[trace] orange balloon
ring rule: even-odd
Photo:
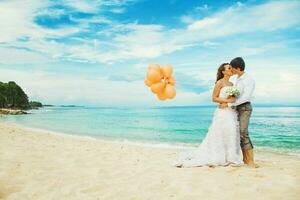
[[[171,76],[172,77],[168,78],[168,83],[169,83],[174,86],[176,84],[176,80],[175,77]]]
[[[166,100],[168,98],[164,89],[161,93],[157,93],[157,97],[161,100]]]
[[[151,91],[156,94],[157,98],[161,100],[172,99],[176,96],[176,92],[175,87],[176,81],[175,77],[172,76],[173,70],[173,68],[171,64],[167,65],[163,68],[158,64],[149,64],[148,69],[148,71],[145,80],[144,78],[144,83],[149,87],[150,87]]]
[[[159,71],[160,69],[160,65],[158,64],[149,64],[148,68],[149,69],[147,70],[154,69]]]
[[[151,68],[151,70],[150,68],[147,74],[147,79],[153,83],[156,83],[160,81],[161,79],[160,71],[156,70]]]
[[[166,96],[171,99],[172,99],[176,96],[176,92],[174,86],[170,84],[167,84],[165,90]]]
[[[146,84],[149,88],[153,83],[146,78],[144,80],[145,86]]]
[[[165,83],[161,82],[157,82],[159,83],[156,83],[152,85],[151,86],[151,90],[152,92],[158,94],[156,93],[160,93],[164,90],[165,86]]]
[[[164,73],[162,68],[160,68],[160,74],[162,80],[164,77]]]
[[[159,64],[149,64],[148,70],[154,69],[155,70],[159,71],[161,76],[161,79],[163,79],[164,75],[163,76],[163,71]]]
[[[164,77],[168,78],[171,77],[173,71],[173,67],[171,65],[167,65],[167,66],[163,68],[163,71]]]

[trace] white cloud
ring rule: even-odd
[[[189,24],[183,29],[169,29],[160,25],[145,25],[136,23],[120,24],[99,16],[88,19],[72,19],[80,24],[75,27],[71,27],[65,26],[58,29],[49,29],[38,26],[33,21],[34,17],[42,11],[47,12],[47,6],[52,5],[47,1],[40,1],[34,0],[27,4],[22,4],[18,1],[0,1],[0,18],[5,20],[0,21],[1,30],[0,35],[0,41],[14,46],[30,48],[37,54],[43,53],[47,57],[53,59],[70,60],[84,62],[92,62],[109,63],[122,60],[135,59],[154,58],[197,45],[214,47],[216,43],[212,39],[239,33],[248,33],[260,31],[271,31],[290,27],[298,24],[300,17],[300,2],[294,1],[276,1],[254,6],[247,6],[243,4],[237,4],[229,8],[220,11],[203,19],[196,20],[192,17],[186,16],[181,19]],[[96,23],[104,23],[109,25],[105,30],[95,31],[95,35],[100,37],[93,39],[94,43],[88,42],[86,38],[82,43],[78,42],[75,44],[66,44],[45,40],[48,38],[55,38],[59,39],[63,37],[84,31],[89,31],[91,22]],[[101,6],[106,5],[115,5],[117,9],[122,9],[120,6],[132,1],[83,1],[67,0],[62,2],[79,11],[90,12],[94,12],[96,8],[101,10]],[[20,42],[16,40],[22,37],[29,37],[29,42]],[[255,53],[255,49],[245,47],[242,51]],[[104,42],[101,38],[101,33],[110,38]],[[52,11],[57,13],[51,13],[56,15],[62,12],[62,11]],[[5,59],[1,63],[6,63]],[[32,59],[33,64],[36,59]],[[7,61],[8,64],[13,61]]]
[[[256,101],[258,101],[262,103],[268,103],[272,104],[279,103],[287,103],[285,104],[292,103],[300,103],[300,95],[298,91],[298,86],[300,82],[300,77],[297,75],[291,72],[287,72],[277,71],[278,72],[273,72],[265,73],[263,74],[266,76],[272,76],[270,77],[265,77],[264,81],[257,82],[259,83],[255,93],[256,95]],[[299,75],[299,70],[298,73]]]
[[[193,23],[194,22],[194,18],[192,16],[188,15],[184,15],[180,17],[181,22],[188,24]]]
[[[199,20],[194,22],[188,26],[188,30],[193,31],[191,30],[196,30],[200,29],[209,28],[214,26],[220,24],[220,19],[218,18],[204,18],[206,19]]]
[[[65,27],[58,29],[46,29],[41,27],[34,23],[34,17],[38,14],[40,10],[44,10],[52,4],[48,0],[42,1],[36,0],[32,0],[20,3],[20,1],[16,0],[5,0],[0,2],[0,25],[1,29],[0,36],[0,42],[6,43],[10,43],[14,44],[19,38],[23,37],[27,37],[32,40],[39,39],[44,39],[47,37],[60,37],[68,35],[79,31],[79,28],[75,27]]]
[[[249,45],[245,46],[241,46],[241,47],[237,49],[237,54],[250,56],[257,55],[261,55],[266,52],[274,49],[278,49],[283,48],[285,47],[285,43],[283,42],[278,43],[280,42],[275,43],[273,42],[274,43],[261,44],[260,46],[256,45],[255,47],[250,47]]]
[[[89,28],[89,23],[110,23],[112,22],[104,17],[96,16],[89,19],[71,19],[79,23],[79,26],[72,27],[70,26],[66,26],[54,29],[50,29],[39,26],[34,22],[34,16],[47,14],[53,17],[57,16],[61,14],[65,14],[66,11],[62,9],[56,10],[48,10],[47,7],[54,4],[52,3],[54,2],[33,0],[23,4],[16,0],[9,1],[0,1],[0,18],[2,19],[0,22],[1,29],[0,36],[0,44],[2,49],[5,48],[17,47],[14,51],[9,49],[8,51],[13,51],[15,55],[25,54],[17,59],[21,61],[23,57],[25,62],[29,61],[25,55],[30,55],[32,63],[40,63],[40,53],[51,59],[57,59],[77,61],[98,62],[108,62],[126,57],[124,50],[120,50],[118,55],[116,51],[103,51],[92,46],[71,45],[56,42],[47,39],[50,38],[59,39],[66,36],[83,31],[87,31]],[[90,13],[95,11],[103,5],[110,6],[120,6],[132,1],[119,1],[117,0],[108,2],[106,1],[83,1],[67,0],[61,3],[78,11],[86,12]],[[15,59],[3,59],[1,63],[13,64]],[[24,37],[29,39],[25,42],[17,40]],[[21,49],[25,48],[31,50],[29,53]],[[21,63],[18,61],[14,63],[16,64]],[[93,41],[99,41],[101,40],[96,39]],[[115,45],[110,42],[109,45]],[[115,8],[119,10],[123,8]],[[101,41],[101,45],[105,42]]]
[[[198,11],[206,11],[210,9],[210,7],[206,4],[204,4],[204,5],[196,7],[195,10]]]
[[[97,62],[102,63],[108,63],[120,60],[147,58],[154,58],[167,53],[183,48],[184,47],[172,42],[166,42],[167,38],[162,32],[165,31],[164,27],[156,25],[141,25],[134,23],[135,24],[117,25],[113,29],[118,29],[121,33],[114,33],[117,35],[110,41],[103,41],[99,39],[88,40],[78,38],[79,44],[66,45],[52,41],[53,42],[38,41],[40,42],[30,42],[30,46],[41,51],[50,56],[54,54],[57,58],[64,59],[69,59],[75,61],[85,61],[93,63]],[[111,50],[106,50],[104,46],[108,46]]]
[[[13,0],[9,1],[8,0],[4,1],[0,1],[0,25],[1,29],[0,34],[0,42],[13,42],[18,38],[24,36],[35,35],[34,31],[37,27],[32,23],[35,11],[45,6],[45,3],[41,3],[41,1],[36,0],[28,1],[21,3],[19,1]]]
[[[281,103],[295,103],[300,104],[300,93],[296,91],[298,91],[298,86],[300,82],[300,77],[297,75],[300,74],[300,62],[296,59],[290,60],[292,59],[276,58],[275,57],[270,60],[251,59],[250,58],[246,64],[246,68],[247,72],[251,74],[256,79],[255,101],[261,103],[268,103],[272,104]]]
[[[125,8],[116,8],[109,10],[113,13],[118,13],[116,14],[124,13],[125,12]]]
[[[80,0],[81,1],[75,0],[63,0],[62,3],[64,5],[69,6],[76,10],[81,12],[92,13],[97,11],[100,4],[100,2],[98,1]]]
[[[188,30],[192,32],[198,32],[198,36],[205,38],[211,38],[229,35],[239,33],[249,33],[259,31],[272,31],[287,28],[299,24],[300,20],[300,1],[272,1],[267,3],[259,5],[247,7],[243,5],[234,6],[224,10],[222,10],[209,17],[200,20],[196,20],[188,26]]]
[[[131,2],[134,2],[138,0],[79,0],[62,0],[60,3],[64,5],[68,6],[77,11],[87,13],[95,13],[102,10],[104,5],[105,6],[115,7],[110,10],[110,11],[116,13],[121,13],[125,11],[125,8],[121,8],[120,6],[123,6]]]
[[[43,54],[41,54],[21,49],[10,48],[6,48],[0,47],[0,64],[31,64],[34,59],[35,63],[48,63],[50,59]]]
[[[63,103],[85,103],[97,105],[137,105],[151,103],[156,103],[150,92],[144,85],[143,81],[129,82],[111,81],[101,77],[91,78],[78,75],[70,75],[28,70],[28,71],[0,69],[0,79],[5,82],[13,80],[22,87],[32,100],[39,100],[48,103],[58,104]],[[138,99],[140,101],[134,101]]]
[[[36,25],[33,21],[37,12],[44,9],[51,4],[47,0],[43,1],[33,0],[20,3],[20,1],[14,0],[9,1],[0,1],[0,25],[1,29],[0,34],[0,43],[2,55],[1,56],[1,63],[12,64],[27,63],[40,63],[41,61],[45,62],[48,56],[48,62],[56,54],[51,54],[51,45],[53,49],[53,43],[47,41],[46,38],[58,38],[78,32],[80,29],[76,27],[65,27],[57,29],[46,29]],[[28,42],[17,41],[24,37],[28,38]],[[61,48],[58,44],[56,49]],[[11,49],[16,46],[18,48]],[[31,51],[23,50],[27,49]],[[16,59],[11,59],[13,57]]]
[[[164,32],[165,30],[163,26],[155,25],[147,25],[131,24],[124,26],[130,30],[127,34],[118,34],[113,40],[116,45],[117,45],[118,49],[116,53],[120,55],[122,59],[131,58],[152,58],[157,57],[166,53],[172,52],[176,50],[180,47],[175,44],[171,42],[167,42],[166,34],[165,36]]]

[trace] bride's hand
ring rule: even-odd
[[[236,97],[231,97],[227,99],[226,98],[227,103],[232,103],[236,101]]]
[[[219,106],[219,108],[224,109],[224,108],[228,108],[228,104],[226,103],[220,103]]]

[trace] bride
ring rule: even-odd
[[[211,166],[224,166],[231,165],[238,166],[243,164],[240,143],[240,136],[237,118],[237,114],[235,110],[229,107],[223,108],[220,107],[215,110],[212,123],[204,140],[197,149],[181,152],[178,159],[173,166],[182,167]],[[233,97],[228,98],[226,94],[227,89],[234,85],[228,79],[233,75],[231,67],[228,63],[224,63],[218,68],[216,84],[215,85],[212,96],[212,101],[220,104],[225,103],[230,103],[235,101],[236,99]]]

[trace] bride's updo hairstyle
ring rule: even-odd
[[[225,66],[230,64],[228,63],[223,63],[223,65],[222,63],[218,69],[217,73],[216,82],[215,83],[217,83],[217,81],[223,78],[224,76],[223,71],[225,70]]]

